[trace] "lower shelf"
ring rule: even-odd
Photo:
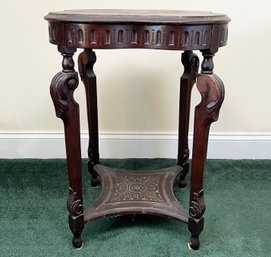
[[[102,181],[102,191],[99,197],[92,207],[89,208],[84,211],[84,217],[85,223],[94,220],[110,216],[130,215],[141,214],[161,216],[175,219],[187,223],[189,215],[187,210],[180,205],[173,192],[173,183],[177,176],[182,172],[182,168],[179,166],[156,170],[130,170],[111,168],[100,165],[95,165],[94,169],[99,175]]]

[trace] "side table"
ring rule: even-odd
[[[189,245],[192,249],[199,249],[199,235],[203,229],[204,220],[203,215],[205,210],[203,182],[209,131],[211,123],[217,120],[224,97],[224,86],[219,77],[213,73],[213,57],[220,47],[226,45],[227,41],[229,19],[226,15],[207,12],[140,10],[71,10],[73,11],[51,12],[45,17],[49,25],[49,37],[50,43],[57,45],[59,52],[63,55],[62,71],[56,74],[52,80],[50,90],[57,117],[61,118],[64,123],[69,185],[69,193],[67,205],[69,213],[69,225],[73,235],[73,246],[79,249],[83,243],[81,235],[85,223],[105,217],[118,215],[137,214],[157,215],[172,218],[188,224],[188,228],[191,233]],[[94,49],[122,49],[124,48],[137,48],[167,50],[179,50],[183,51],[181,60],[184,67],[184,72],[180,80],[179,126],[178,135],[178,153],[176,166],[171,168],[148,171],[137,171],[111,168],[99,164],[98,120],[96,78],[93,69],[96,59]],[[94,205],[87,209],[83,209],[82,186],[82,167],[80,137],[79,105],[74,101],[73,94],[79,83],[78,73],[74,69],[73,55],[79,47],[85,49],[78,57],[79,73],[85,87],[87,103],[87,110],[89,130],[88,169],[91,175],[91,185],[96,186],[102,184],[102,192]],[[188,133],[191,91],[195,82],[201,95],[201,102],[195,108],[195,115],[190,188],[189,211],[182,207],[178,202],[173,192],[173,184],[178,176],[180,188],[186,186],[185,179],[189,169],[189,162]],[[198,73],[199,60],[193,50],[199,50],[203,56],[200,73]]]

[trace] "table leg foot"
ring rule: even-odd
[[[198,250],[200,246],[200,242],[199,237],[200,233],[203,231],[204,223],[204,218],[197,219],[189,218],[188,223],[188,228],[191,233],[191,235],[189,243],[188,243],[190,248],[193,250]]]
[[[82,249],[84,245],[84,243],[83,239],[81,235],[74,235],[72,242],[74,247],[78,250]]]
[[[73,217],[69,215],[69,224],[70,230],[71,230],[73,234],[73,238],[72,242],[74,247],[78,249],[83,247],[83,239],[81,235],[84,227],[84,216],[82,215],[75,217]]]
[[[178,184],[180,188],[184,188],[188,185],[187,184],[185,180],[185,178],[180,178],[179,183]]]
[[[191,235],[190,242],[189,240],[188,247],[192,250],[198,250],[200,245],[199,236],[200,235]]]
[[[94,187],[99,187],[101,184],[101,179],[97,176],[92,176],[91,181],[91,186]]]

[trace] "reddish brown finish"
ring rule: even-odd
[[[199,61],[198,56],[191,51],[185,51],[182,55],[182,63],[184,67],[184,72],[181,78],[180,85],[180,92],[179,115],[179,133],[178,138],[179,136],[178,145],[178,165],[182,166],[183,172],[180,177],[179,186],[182,188],[186,186],[185,178],[189,170],[189,153],[188,140],[189,122],[190,108],[191,92],[192,88],[196,81],[196,75],[198,71]]]
[[[95,165],[99,163],[99,153],[98,130],[98,117],[97,100],[96,77],[93,70],[93,67],[96,61],[96,57],[95,53],[91,50],[86,50],[79,55],[78,62],[80,76],[85,86],[87,105],[88,120],[89,132],[89,138],[88,157],[89,155],[88,169],[92,176],[91,181],[91,186],[98,186],[101,182],[98,176],[93,169]]]
[[[223,83],[217,75],[213,74],[213,62],[212,60],[213,54],[208,51],[203,52],[204,59],[202,63],[202,71],[197,77],[197,86],[202,98],[201,102],[195,109],[194,132],[192,166],[190,189],[190,205],[189,212],[190,216],[189,220],[188,227],[192,235],[190,243],[194,249],[199,249],[199,235],[203,229],[203,216],[205,209],[203,183],[204,173],[206,160],[209,131],[211,123],[218,120],[219,112],[224,99],[224,87]]]
[[[56,74],[52,81],[50,89],[51,95],[55,108],[57,117],[61,118],[64,122],[67,159],[69,183],[69,195],[67,205],[69,212],[69,222],[70,228],[74,235],[73,242],[76,248],[82,245],[81,233],[83,229],[84,225],[82,189],[82,170],[81,157],[80,134],[79,105],[75,101],[72,94],[78,85],[78,74],[74,70],[74,63],[72,57],[76,49],[69,49],[61,48],[60,50],[63,56],[63,61],[62,63],[63,71]]]
[[[64,121],[69,181],[69,191],[68,204],[70,229],[74,235],[73,243],[76,248],[81,247],[83,242],[81,235],[85,223],[104,217],[109,216],[132,214],[141,214],[156,215],[173,218],[186,223],[191,233],[190,246],[194,249],[199,249],[199,234],[203,231],[204,220],[203,216],[205,209],[203,183],[209,131],[211,123],[217,120],[224,97],[224,85],[217,75],[213,74],[213,57],[220,46],[226,46],[229,18],[222,14],[215,14],[207,12],[116,10],[80,10],[78,11],[68,11],[48,14],[45,18],[49,24],[49,34],[50,42],[57,45],[59,50],[63,56],[63,70],[54,77],[51,84],[51,93],[57,116]],[[182,59],[184,71],[180,81],[180,98],[179,115],[178,166],[166,169],[151,171],[135,171],[112,169],[99,165],[98,118],[96,77],[92,69],[97,57],[92,48],[103,49],[137,48],[183,50]],[[89,131],[89,170],[92,176],[91,185],[95,186],[102,183],[102,193],[94,205],[87,209],[83,210],[79,108],[73,97],[73,92],[78,85],[78,76],[74,69],[74,63],[72,57],[77,48],[85,48],[84,52],[79,55],[78,63],[80,76],[85,86],[86,93]],[[173,193],[173,183],[177,175],[180,175],[180,186],[185,187],[185,178],[189,169],[189,162],[188,133],[191,91],[195,82],[202,98],[201,102],[195,109],[194,135],[191,173],[189,211],[180,206]],[[198,74],[199,59],[191,50],[201,50],[204,58],[201,67],[201,74]]]

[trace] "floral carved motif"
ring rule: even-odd
[[[156,175],[143,176],[139,175],[121,175],[116,177],[116,189],[114,194],[112,198],[112,202],[133,201],[146,201],[163,202],[162,196],[159,191],[159,186],[160,176]]]

